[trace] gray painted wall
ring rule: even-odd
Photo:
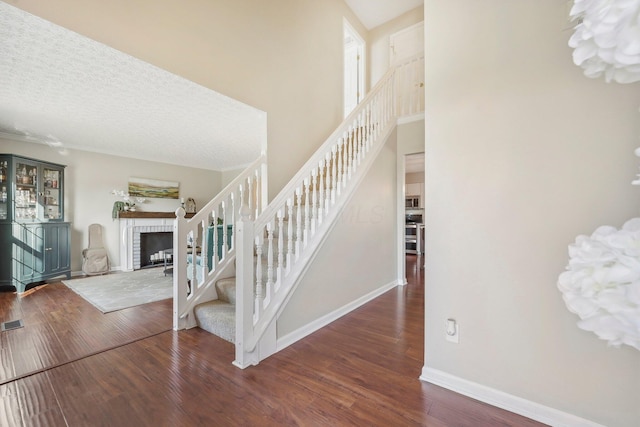
[[[426,211],[428,222],[426,269],[425,366],[611,427],[640,426],[640,352],[630,347],[610,348],[594,334],[577,328],[578,317],[568,311],[557,288],[557,278],[568,262],[567,246],[580,234],[591,234],[599,225],[619,226],[640,212],[639,188],[629,185],[638,171],[638,158],[633,155],[640,133],[640,83],[622,85],[586,78],[579,67],[572,64],[566,3],[553,0],[465,0],[453,1],[425,0],[426,57]],[[456,317],[461,327],[460,344],[445,342],[445,318]]]

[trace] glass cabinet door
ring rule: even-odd
[[[9,172],[8,159],[0,157],[0,221],[7,220],[10,212],[8,204],[9,204],[8,196],[10,191]]]
[[[15,215],[14,219],[18,221],[34,221],[38,216],[37,193],[38,171],[37,164],[17,159],[14,163],[15,191],[14,197]]]
[[[42,214],[44,219],[53,220],[62,219],[62,211],[61,207],[63,202],[62,197],[62,169],[45,166],[43,167],[42,188],[42,203],[43,209]]]

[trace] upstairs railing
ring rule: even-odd
[[[236,321],[236,366],[243,368],[256,363],[275,352],[275,321],[299,280],[353,192],[366,173],[395,125],[399,109],[405,114],[417,114],[421,108],[419,95],[422,79],[419,71],[425,60],[416,57],[389,71],[368,95],[306,163],[287,185],[255,220],[251,216],[251,209],[245,207],[237,224]],[[421,77],[412,82],[410,76]]]
[[[173,247],[174,313],[173,324],[175,330],[193,327],[195,323],[193,309],[198,303],[217,298],[214,284],[229,268],[233,269],[233,263],[236,253],[235,242],[233,237],[234,225],[238,219],[238,211],[242,205],[249,210],[249,217],[256,218],[267,204],[267,173],[266,156],[261,156],[238,176],[196,214],[190,219],[185,219],[185,211],[180,207],[176,212],[177,218],[174,223],[173,238]]]

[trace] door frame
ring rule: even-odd
[[[349,22],[346,18],[343,18],[343,117],[347,117],[351,112],[360,102],[364,98],[366,85],[366,42]],[[348,75],[356,75],[356,102],[354,106],[352,99],[347,99],[348,95]],[[357,53],[356,66],[356,70],[348,69],[347,49],[355,47]],[[352,42],[356,45],[351,46]]]

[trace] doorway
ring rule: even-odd
[[[398,279],[406,283],[409,275],[422,274],[427,253],[425,245],[425,238],[427,233],[425,211],[425,155],[424,151],[418,152],[406,151],[397,157],[397,176],[399,188],[398,225],[398,266],[401,267]],[[411,265],[416,271],[408,271],[403,267]]]
[[[345,18],[343,25],[344,41],[344,117],[346,118],[360,102],[364,96],[365,90],[365,49],[366,45],[364,41]]]

